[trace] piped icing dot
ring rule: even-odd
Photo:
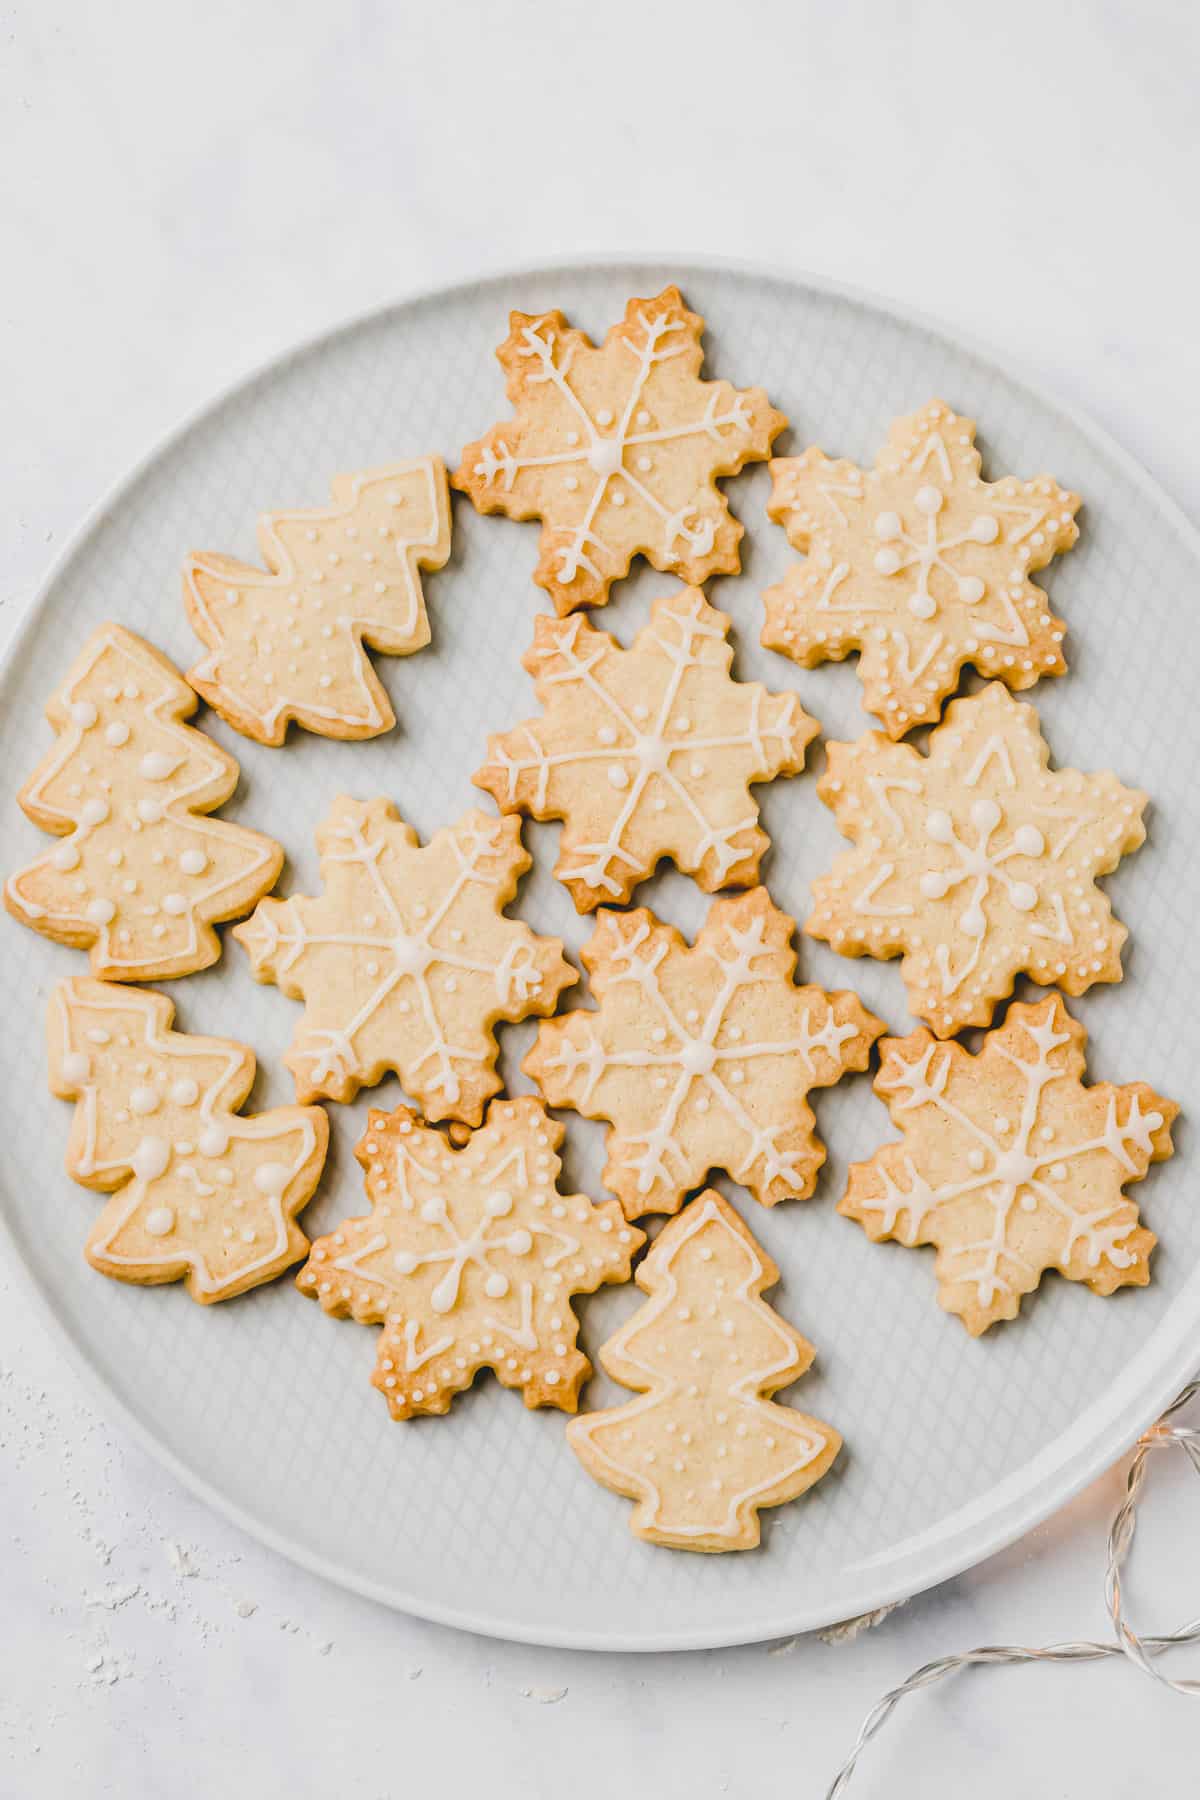
[[[163,1138],[148,1136],[140,1140],[131,1159],[134,1173],[139,1180],[147,1183],[159,1178],[164,1174],[170,1163],[171,1151],[169,1144]]]
[[[230,1136],[228,1128],[215,1122],[206,1125],[199,1135],[198,1142],[199,1151],[205,1156],[211,1158],[218,1158],[224,1155],[228,1147]]]
[[[254,1173],[253,1180],[255,1187],[265,1196],[277,1198],[287,1186],[291,1172],[286,1165],[276,1162],[269,1162],[260,1166]]]
[[[182,758],[160,750],[152,750],[144,754],[139,765],[139,772],[144,779],[157,782],[169,778],[179,765]]]

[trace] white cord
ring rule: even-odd
[[[886,1723],[898,1703],[907,1696],[971,1665],[1040,1662],[1084,1662],[1122,1654],[1146,1674],[1176,1692],[1200,1697],[1200,1679],[1170,1679],[1153,1660],[1170,1648],[1200,1640],[1200,1617],[1162,1636],[1140,1636],[1125,1617],[1121,1573],[1135,1537],[1138,1498],[1145,1479],[1147,1454],[1153,1449],[1177,1445],[1200,1475],[1200,1428],[1171,1424],[1172,1418],[1200,1392],[1200,1378],[1188,1384],[1158,1421],[1141,1437],[1129,1469],[1125,1495],[1109,1532],[1105,1593],[1114,1632],[1114,1640],[1067,1642],[1039,1648],[987,1646],[928,1662],[881,1698],[864,1720],[852,1751],[827,1790],[825,1800],[838,1800],[846,1791],[861,1753]]]

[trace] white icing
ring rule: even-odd
[[[356,871],[376,911],[364,912],[342,928],[310,930],[301,908],[321,902],[286,903],[286,921],[280,926],[275,908],[258,911],[242,932],[258,969],[270,965],[272,978],[302,986],[306,954],[329,945],[370,953],[377,972],[344,1024],[308,1030],[293,1054],[309,1059],[312,1084],[336,1089],[360,1067],[357,1041],[401,983],[409,984],[404,998],[423,1021],[424,1041],[410,1051],[423,1091],[454,1104],[461,1094],[459,1071],[484,1061],[486,1052],[455,1043],[443,1018],[442,994],[456,992],[458,981],[506,1017],[524,1017],[531,999],[542,991],[544,978],[537,959],[544,941],[531,938],[526,927],[496,916],[508,939],[502,954],[494,958],[485,945],[460,950],[454,937],[455,919],[476,919],[470,896],[480,889],[504,890],[525,858],[523,848],[506,844],[499,822],[459,825],[452,833],[455,872],[430,911],[408,897],[415,865],[383,853],[391,840],[388,826],[367,820],[365,809],[355,809],[332,829],[340,847],[322,854],[322,870]],[[446,970],[449,981],[431,981],[431,969]],[[435,852],[438,839],[416,856]]]
[[[58,695],[69,717],[76,706],[85,706],[93,723],[102,722],[107,742],[117,748],[131,735],[126,710],[135,705],[142,736],[170,740],[174,749],[149,754],[164,757],[185,777],[166,802],[157,795],[132,797],[115,817],[102,771],[83,766],[80,784],[69,787],[69,809],[60,801],[65,777],[80,767],[78,734],[65,731],[29,786],[29,800],[39,814],[76,828],[47,854],[9,879],[5,891],[16,915],[52,935],[84,925],[101,928],[97,955],[114,974],[133,974],[161,960],[159,929],[132,879],[109,894],[97,893],[91,871],[97,860],[119,868],[129,845],[129,805],[136,815],[135,827],[169,818],[183,839],[220,845],[212,879],[192,894],[182,913],[188,928],[171,952],[184,960],[197,952],[202,921],[221,910],[221,898],[233,888],[244,892],[248,877],[271,867],[277,853],[274,844],[236,826],[220,825],[188,811],[189,800],[227,776],[228,760],[203,734],[182,724],[176,715],[181,697],[192,697],[182,678],[168,671],[139,639],[117,626],[104,626],[95,632]],[[102,698],[102,705],[74,698],[86,683]],[[122,678],[96,686],[95,672],[102,665]],[[81,870],[70,883],[46,879]],[[95,848],[84,863],[83,848],[91,842]]]
[[[870,800],[852,832],[863,845],[833,872],[836,885],[819,898],[818,911],[842,910],[898,919],[906,909],[920,915],[913,933],[900,926],[861,935],[859,940],[875,952],[906,944],[916,959],[905,967],[910,984],[933,995],[922,1007],[947,1003],[938,1028],[964,1022],[982,995],[1003,996],[1012,973],[1023,967],[1048,985],[1066,973],[1048,946],[1071,950],[1075,976],[1101,971],[1082,962],[1090,945],[1109,955],[1111,932],[1107,907],[1092,885],[1095,874],[1116,865],[1112,847],[1140,811],[1140,796],[1114,786],[1113,777],[1044,772],[1044,751],[1031,716],[996,685],[970,700],[956,702],[956,716],[934,732],[927,758],[908,747],[857,751]],[[910,796],[902,817],[888,796],[897,789]],[[1028,815],[1056,822],[1051,837]],[[924,906],[910,908],[914,881]],[[1064,851],[1073,844],[1074,864],[1063,864]]]
[[[149,781],[158,782],[168,779],[179,767],[185,758],[177,754],[156,750],[145,753],[142,757],[139,766],[139,772],[142,778]]]
[[[806,1365],[793,1334],[760,1294],[767,1272],[755,1248],[734,1231],[711,1199],[703,1196],[665,1227],[643,1266],[652,1283],[650,1300],[629,1318],[605,1347],[606,1355],[638,1372],[637,1387],[647,1390],[629,1404],[576,1417],[568,1431],[576,1447],[582,1440],[639,1500],[636,1521],[640,1529],[659,1530],[675,1538],[736,1537],[743,1533],[756,1499],[788,1485],[825,1451],[830,1441],[818,1422],[761,1396],[767,1382],[773,1389],[802,1374]],[[678,1497],[654,1448],[671,1429],[682,1399],[692,1394],[698,1377],[703,1377],[713,1426],[756,1438],[770,1454],[769,1465],[744,1482],[707,1474],[708,1505],[697,1510],[691,1490]],[[680,1305],[679,1257],[701,1231],[719,1231],[738,1258],[740,1274],[733,1292],[721,1294],[725,1339],[738,1343],[738,1324],[745,1320],[746,1342],[762,1348],[752,1367],[731,1370],[728,1349],[710,1350],[711,1338],[699,1322],[687,1353],[673,1330],[670,1350],[662,1329],[667,1318],[692,1319],[689,1307]],[[679,1447],[686,1448],[689,1434],[682,1433]]]
[[[349,1277],[377,1304],[404,1345],[399,1361],[384,1360],[382,1369],[396,1372],[384,1385],[393,1392],[446,1352],[458,1353],[451,1368],[431,1369],[407,1397],[418,1405],[439,1387],[465,1387],[477,1367],[488,1363],[501,1372],[521,1370],[509,1357],[518,1348],[539,1361],[516,1377],[521,1386],[536,1380],[555,1387],[579,1360],[575,1347],[576,1322],[563,1291],[563,1279],[589,1290],[626,1272],[636,1234],[625,1225],[616,1202],[560,1201],[554,1187],[559,1165],[549,1149],[531,1160],[528,1139],[505,1142],[512,1128],[493,1114],[463,1150],[443,1153],[434,1134],[419,1126],[390,1141],[385,1205],[372,1187],[377,1212],[316,1245],[310,1265],[320,1297],[337,1286],[321,1279],[321,1266]],[[420,1315],[428,1307],[439,1316],[439,1336],[425,1343]],[[481,1299],[496,1304],[482,1319],[476,1309]],[[560,1359],[558,1368],[546,1369],[546,1358]],[[505,1110],[527,1103],[497,1102]]]
[[[569,381],[570,357],[559,358],[556,333],[545,318],[524,326],[519,354],[537,363],[536,381],[553,383],[583,430],[563,433],[564,450],[529,456],[516,455],[502,438],[483,448],[473,471],[489,485],[511,490],[518,475],[527,469],[571,465],[589,469],[596,479],[580,521],[557,552],[557,580],[569,585],[582,569],[598,580],[604,580],[597,558],[607,562],[612,573],[623,560],[620,551],[599,534],[595,522],[605,499],[623,506],[628,488],[656,518],[662,531],[656,550],[659,566],[672,568],[689,558],[708,555],[715,540],[716,522],[706,508],[711,502],[702,486],[691,501],[673,510],[641,476],[650,473],[645,456],[636,459],[637,475],[623,458],[627,448],[703,437],[723,445],[751,436],[752,420],[744,395],[735,392],[726,411],[718,411],[719,391],[713,390],[699,416],[654,429],[640,401],[653,368],[689,351],[692,341],[685,321],[668,313],[639,313],[636,323],[643,335],[640,345],[626,333],[620,338],[634,360],[616,431],[606,436],[616,417],[611,407],[599,407],[594,415]],[[618,477],[623,485],[610,494],[610,483]]]
[[[867,1204],[882,1213],[883,1229],[911,1245],[922,1240],[930,1214],[967,1198],[986,1202],[992,1225],[969,1242],[940,1246],[951,1281],[974,1284],[980,1306],[990,1306],[998,1293],[1020,1293],[1035,1283],[1037,1273],[1009,1239],[1008,1220],[1017,1200],[1027,1212],[1043,1207],[1065,1228],[1058,1263],[1066,1270],[1081,1243],[1089,1269],[1105,1260],[1122,1269],[1133,1260],[1123,1245],[1137,1219],[1120,1190],[1125,1179],[1143,1172],[1153,1151],[1152,1138],[1165,1121],[1159,1111],[1142,1112],[1138,1090],[1112,1090],[1101,1129],[1067,1145],[1043,1125],[1045,1098],[1057,1085],[1077,1079],[1054,1053],[1070,1042],[1070,1032],[1056,1029],[1062,1004],[1052,1000],[1021,1026],[1034,1051],[1031,1059],[1003,1052],[1021,1079],[1021,1102],[1011,1141],[1003,1141],[1011,1121],[991,1118],[987,1093],[981,1086],[976,1104],[959,1105],[948,1096],[952,1054],[945,1046],[929,1042],[906,1064],[896,1049],[877,1086],[892,1096],[892,1113],[907,1116],[929,1106],[972,1142],[964,1157],[971,1174],[930,1187],[909,1155],[905,1160],[910,1187],[902,1190],[886,1165],[874,1165],[884,1184],[884,1196]],[[1057,1184],[1076,1177],[1076,1188],[1069,1195],[1045,1183],[1046,1171]],[[1111,1160],[1102,1177],[1093,1160],[1101,1152]],[[1051,1098],[1051,1117],[1059,1117]]]
[[[161,1177],[170,1165],[171,1147],[163,1138],[149,1136],[141,1139],[137,1145],[130,1160],[135,1175],[139,1181],[149,1183]]]
[[[205,598],[206,583],[220,580],[219,565],[203,556],[193,558],[186,572],[190,609],[209,652],[191,673],[272,738],[285,718],[293,716],[312,730],[334,723],[367,735],[386,729],[392,719],[362,646],[365,641],[396,655],[419,649],[428,639],[428,627],[418,568],[440,568],[448,548],[450,527],[446,474],[437,458],[428,457],[358,474],[348,484],[343,501],[326,509],[269,514],[264,522],[264,556],[270,572],[246,568],[244,582],[270,621],[281,603],[298,608],[292,623],[320,616],[322,571],[313,566],[316,551],[296,554],[295,528],[299,521],[315,521],[304,532],[304,542],[316,544],[321,533],[357,537],[356,519],[369,519],[385,486],[400,479],[414,479],[419,491],[404,509],[404,529],[378,528],[382,551],[363,554],[362,561],[378,566],[381,579],[343,585],[347,598],[334,623],[324,622],[319,631],[329,648],[320,657],[298,657],[284,669],[252,620],[213,610]],[[336,679],[325,665],[331,658],[337,669]]]
[[[993,510],[973,516],[962,530],[949,523],[947,503],[950,490],[966,481],[981,489],[969,436],[953,461],[940,430],[935,427],[919,438],[900,460],[883,459],[870,479],[930,473],[911,495],[907,517],[888,506],[870,516],[875,548],[865,547],[868,564],[888,584],[903,583],[902,610],[871,581],[854,582],[859,552],[846,535],[867,492],[862,471],[852,470],[839,480],[810,469],[797,478],[791,503],[801,526],[809,515],[812,489],[836,522],[821,561],[808,565],[801,597],[804,608],[855,615],[855,635],[873,655],[872,679],[881,684],[880,698],[893,718],[905,723],[912,700],[888,686],[894,675],[910,690],[948,643],[945,632],[931,632],[931,621],[952,602],[971,609],[973,616],[957,621],[956,630],[971,634],[958,644],[952,640],[937,673],[950,685],[953,668],[982,645],[992,667],[1000,648],[1029,649],[1029,630],[1015,602],[1026,597],[1026,541],[1047,515],[1047,503],[1018,506],[989,493],[978,497]],[[865,635],[862,617],[874,613],[889,613],[896,623],[873,634],[891,648],[885,659]],[[973,547],[1001,547],[987,558],[971,557]],[[849,550],[856,562],[839,559],[838,550]],[[814,633],[817,644],[827,640],[822,628]]]
[[[79,1178],[105,1177],[103,1185],[120,1189],[109,1206],[109,1224],[91,1240],[103,1266],[117,1270],[146,1263],[149,1254],[137,1228],[151,1237],[170,1237],[182,1215],[202,1225],[217,1207],[238,1223],[240,1242],[249,1247],[234,1260],[239,1279],[277,1263],[287,1250],[289,1229],[282,1196],[297,1173],[308,1165],[316,1147],[316,1132],[307,1110],[290,1107],[246,1118],[228,1112],[228,1093],[243,1080],[246,1053],[240,1045],[193,1038],[163,1029],[157,994],[80,980],[66,980],[56,990],[51,1016],[65,1079],[84,1089],[77,1103],[81,1123],[72,1140],[71,1173]],[[182,1136],[173,1141],[168,1116],[153,1135],[144,1134],[144,1118],[161,1110],[164,1093],[175,1106],[196,1106],[203,1125],[201,1153],[222,1161],[202,1174],[190,1161],[194,1145]],[[177,1242],[162,1257],[173,1270],[184,1260],[194,1289],[213,1295],[231,1279],[227,1260],[211,1268],[202,1237],[181,1249]],[[104,1046],[105,1062],[94,1083],[88,1054],[71,1046],[78,1041]],[[119,1103],[122,1080],[128,1081],[125,1105]],[[96,1021],[115,1018],[112,1030]],[[273,1148],[277,1159],[261,1160]]]
[[[787,759],[805,720],[795,695],[770,695],[758,686],[731,683],[726,659],[717,660],[712,650],[725,642],[725,628],[713,622],[701,594],[682,594],[656,613],[629,653],[606,634],[589,632],[582,649],[577,641],[586,628],[578,614],[554,624],[557,671],[539,679],[539,691],[569,686],[603,707],[607,722],[600,729],[609,786],[624,796],[593,837],[581,843],[568,836],[561,848],[558,876],[566,882],[579,881],[617,900],[626,897],[631,873],[639,879],[653,869],[634,831],[644,801],[663,801],[683,814],[683,828],[694,841],[678,849],[681,868],[710,867],[719,885],[747,855],[759,812],[747,795],[747,810],[738,817],[717,819],[714,797],[702,783],[704,764],[695,764],[695,752],[736,748],[752,753],[755,774],[742,779],[770,779]],[[557,772],[585,766],[599,755],[581,728],[576,742],[549,750],[541,741],[541,721],[533,720],[511,735],[512,752],[503,739],[494,764],[505,776],[502,804],[516,804],[523,775],[535,780],[526,808],[539,818],[558,807],[550,786]],[[654,717],[645,731],[620,700],[622,660],[635,655],[644,680],[650,651],[661,671]],[[682,699],[706,711],[729,691],[743,695],[743,725],[726,733],[697,736],[687,713],[676,713]],[[675,762],[679,751],[688,751],[688,761]]]
[[[255,1172],[253,1177],[254,1185],[261,1194],[278,1198],[286,1187],[293,1172],[287,1165],[275,1162],[262,1164]]]
[[[690,1024],[679,1017],[660,981],[659,968],[669,946],[644,920],[634,923],[614,914],[608,920],[615,942],[605,974],[606,992],[631,983],[663,1034],[653,1048],[614,1049],[606,1040],[604,1013],[577,1012],[579,1041],[563,1034],[545,1061],[545,1071],[562,1085],[551,1089],[552,1102],[591,1112],[600,1082],[614,1070],[661,1071],[667,1082],[654,1106],[657,1121],[643,1132],[622,1137],[621,1159],[636,1175],[638,1193],[645,1198],[663,1187],[672,1193],[706,1172],[693,1170],[677,1126],[689,1104],[706,1098],[726,1114],[728,1137],[724,1165],[736,1179],[767,1189],[780,1183],[797,1192],[803,1185],[809,1146],[785,1147],[793,1132],[797,1085],[810,1087],[844,1066],[843,1046],[860,1034],[857,1024],[837,1021],[824,995],[792,991],[787,1013],[794,1022],[784,1038],[756,1030],[756,1013],[774,1023],[780,1016],[777,985],[768,985],[777,951],[765,940],[763,919],[756,917],[743,930],[729,925],[723,945],[694,948],[695,980],[715,968],[720,978],[705,1011]],[[769,1058],[777,1070],[795,1058],[808,1074],[807,1085],[792,1077],[772,1096],[782,1113],[775,1121],[744,1105],[733,1091],[739,1072]],[[735,1039],[725,1025],[736,998],[741,1026]],[[811,1022],[814,1002],[824,1016],[818,1027]]]

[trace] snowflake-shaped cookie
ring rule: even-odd
[[[1081,501],[1048,476],[983,481],[974,424],[935,400],[915,415],[894,421],[886,446],[869,472],[810,447],[802,456],[772,461],[773,495],[767,511],[806,558],[767,594],[763,643],[807,667],[857,651],[865,705],[897,740],[913,726],[935,720],[967,663],[1021,691],[1044,675],[1066,672],[1061,646],[1066,627],[1048,611],[1046,596],[1029,577],[1078,539],[1074,516]]]
[[[656,567],[697,586],[714,574],[738,571],[741,527],[714,482],[768,456],[772,442],[788,421],[770,406],[762,389],[735,390],[726,382],[701,381],[703,319],[687,310],[677,287],[667,287],[655,299],[633,299],[599,348],[556,311],[540,315],[512,312],[509,337],[497,351],[516,416],[466,448],[452,484],[469,495],[480,512],[543,520],[541,555],[533,579],[551,595],[559,613],[606,602],[610,582],[625,574],[638,551]]]
[[[1157,1239],[1139,1223],[1138,1208],[1121,1190],[1173,1153],[1170,1126],[1179,1109],[1142,1083],[1083,1085],[1085,1030],[1054,996],[1036,1005],[1015,1004],[975,1057],[957,1043],[940,1044],[925,1030],[881,1044],[882,1064],[874,1084],[905,1136],[850,1169],[848,1189],[838,1211],[859,1221],[872,1239],[894,1238],[907,1246],[936,1244],[939,1302],[977,1336],[998,1320],[1015,1318],[1023,1295],[1036,1289],[1044,1270],[1055,1269],[1101,1295],[1149,1281],[1148,1257]]]
[[[758,824],[759,811],[748,786],[801,770],[807,745],[820,729],[792,694],[772,694],[761,685],[731,678],[730,618],[710,607],[697,590],[683,589],[656,602],[650,619],[629,650],[578,618],[538,617],[534,645],[524,658],[546,712],[489,741],[489,761],[472,779],[494,796],[502,811],[566,820],[556,872],[583,913],[607,901],[623,902],[666,855],[707,890],[753,884],[768,839]]]
[[[532,859],[522,845],[520,822],[473,812],[436,834],[426,847],[383,798],[361,803],[341,796],[317,834],[325,896],[264,901],[236,934],[249,952],[255,977],[306,1003],[305,1015],[285,1060],[303,1100],[324,1096],[344,1102],[394,1069],[429,1118],[479,1123],[484,1101],[499,1089],[494,1024],[551,1014],[561,991],[579,978],[562,956],[562,940],[535,935],[525,924],[502,917]]]
[[[872,1044],[885,1028],[852,994],[794,985],[793,921],[774,906],[764,887],[714,904],[693,948],[648,910],[599,913],[596,932],[582,953],[600,1008],[576,1011],[542,1025],[524,1065],[552,1104],[611,1121],[604,1181],[620,1198],[628,1216],[674,1211],[711,1169],[725,1169],[766,1205],[810,1195],[826,1152],[815,1136],[807,1094],[867,1065]]]
[[[316,1243],[296,1283],[333,1315],[384,1326],[373,1379],[397,1421],[421,1413],[442,1414],[482,1367],[490,1367],[504,1385],[522,1390],[527,1407],[554,1405],[572,1413],[592,1365],[576,1345],[578,1323],[570,1296],[629,1279],[631,1257],[645,1240],[642,1232],[627,1224],[616,1202],[594,1203],[584,1195],[559,1195],[561,1127],[532,1096],[493,1102],[484,1125],[457,1151],[403,1106],[390,1113],[373,1111],[357,1154],[366,1171],[371,1214],[350,1220]]]
[[[930,738],[928,757],[872,731],[853,744],[831,743],[818,791],[856,847],[837,858],[830,874],[814,883],[814,909],[804,929],[846,955],[899,956],[912,1011],[942,1037],[990,1022],[996,1002],[1010,994],[1018,971],[1077,996],[1095,983],[1121,980],[1120,949],[1127,935],[1094,882],[1144,841],[1145,794],[1123,787],[1110,772],[1052,771],[1035,710],[994,683],[978,694],[954,701]]]
[[[305,1255],[309,1242],[294,1220],[321,1178],[328,1138],[328,1119],[320,1107],[283,1106],[250,1116],[238,1113],[255,1080],[255,1055],[241,1043],[171,1031],[174,1007],[163,994],[78,977],[61,982],[52,994],[48,1025],[51,1091],[77,1103],[67,1157],[67,1170],[78,1183],[112,1195],[86,1241],[88,1262],[108,1276],[143,1285],[185,1278],[191,1298],[203,1303],[219,1302],[269,1280]]]
[[[184,570],[184,598],[190,621],[209,653],[188,672],[189,683],[236,729],[264,744],[282,745],[290,718],[309,731],[336,738],[361,739],[387,732],[396,721],[390,700],[364,651],[364,642],[389,655],[408,655],[428,644],[430,635],[419,570],[441,568],[449,557],[451,528],[446,470],[440,459],[433,456],[333,478],[331,507],[263,515],[258,531],[265,572],[228,555],[193,553]]]

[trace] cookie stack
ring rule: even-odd
[[[1072,996],[1120,977],[1124,931],[1096,882],[1142,842],[1145,796],[1108,775],[1053,769],[1035,710],[1012,695],[1064,670],[1063,628],[1032,576],[1075,542],[1078,499],[1048,476],[983,481],[972,423],[936,402],[895,423],[872,470],[813,449],[773,461],[770,511],[803,558],[767,596],[763,643],[806,667],[857,652],[865,705],[884,728],[829,750],[818,791],[852,845],[817,884],[805,930],[847,956],[898,957],[918,1031],[894,1039],[853,993],[797,983],[793,920],[775,908],[758,872],[767,845],[752,787],[800,772],[818,727],[794,696],[733,678],[729,619],[705,600],[704,582],[739,569],[741,534],[717,481],[769,455],[787,421],[759,391],[701,379],[703,322],[673,288],[630,305],[599,347],[558,314],[514,314],[499,353],[514,414],[465,450],[452,482],[481,512],[542,521],[535,581],[553,600],[526,654],[541,713],[491,737],[475,782],[493,801],[420,842],[388,798],[337,800],[319,831],[321,894],[269,899],[284,858],[278,843],[213,816],[237,785],[237,764],[187,720],[201,697],[248,738],[282,746],[290,725],[348,741],[389,731],[395,716],[364,648],[409,655],[430,640],[421,577],[450,556],[449,481],[434,455],[334,479],[328,508],[268,515],[260,526],[263,568],[207,551],[186,561],[184,602],[205,654],[187,676],[118,624],[97,629],[48,706],[56,745],[20,795],[25,812],[60,841],[5,884],[8,910],[46,936],[90,951],[92,975],[60,982],[49,1008],[51,1089],[76,1103],[68,1171],[110,1196],[86,1244],[92,1265],[127,1282],[185,1281],[197,1301],[229,1299],[303,1260],[296,1285],[331,1314],[382,1327],[373,1379],[395,1420],[443,1414],[483,1367],[534,1405],[576,1412],[589,1373],[572,1297],[634,1278],[648,1296],[600,1353],[633,1400],[572,1418],[566,1438],[591,1474],[634,1501],[633,1530],[663,1546],[720,1552],[758,1543],[760,1509],[795,1498],[827,1471],[841,1444],[832,1427],[771,1399],[808,1368],[814,1350],[762,1297],[779,1275],[731,1201],[703,1184],[718,1169],[764,1206],[811,1196],[825,1155],[807,1096],[870,1064],[900,1136],[851,1170],[839,1210],[874,1238],[937,1246],[938,1300],[976,1335],[1007,1318],[1052,1267],[1101,1294],[1147,1281],[1153,1240],[1124,1189],[1170,1152],[1174,1106],[1143,1085],[1084,1085],[1084,1034],[1057,993],[997,1016],[1020,974]],[[304,1007],[288,1057],[298,1104],[244,1115],[256,1063],[242,1044],[175,1033],[168,999],[137,984],[207,968],[222,952],[214,925],[235,918],[255,975]],[[372,1111],[359,1149],[370,1210],[310,1245],[295,1220],[322,1175],[331,1102],[343,1104],[393,1070],[419,1110]],[[559,1010],[578,977],[558,941],[505,915],[529,862],[522,817],[563,821],[556,875],[596,928],[582,953],[591,1003]],[[682,584],[656,602],[628,648],[584,621],[639,554]],[[606,1201],[560,1191],[562,1122],[547,1107],[607,1120]],[[632,900],[665,857],[716,897],[694,944]],[[542,1020],[524,1067],[543,1097],[499,1098],[497,1025]],[[638,1261],[646,1214],[673,1214]],[[969,664],[989,685],[950,700]],[[966,1027],[992,1027],[974,1053],[955,1039]],[[925,749],[902,740],[931,724]]]

